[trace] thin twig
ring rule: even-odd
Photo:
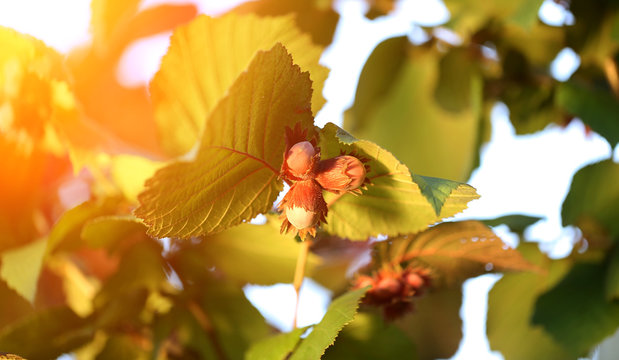
[[[307,239],[302,242],[301,247],[297,260],[293,283],[296,295],[296,300],[294,316],[293,321],[293,328],[297,328],[298,311],[300,299],[300,291],[302,283],[304,278],[307,259],[312,240]]]
[[[619,73],[616,64],[613,59],[609,57],[605,59],[604,66],[604,71],[607,79],[616,97],[619,98]]]

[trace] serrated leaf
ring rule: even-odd
[[[342,151],[349,153],[354,152],[360,156],[371,160],[367,163],[370,169],[366,177],[372,182],[361,196],[347,194],[336,200],[332,194],[325,194],[326,203],[333,202],[329,208],[325,230],[330,233],[353,240],[359,240],[382,234],[393,236],[401,234],[418,232],[446,217],[450,217],[466,208],[468,202],[479,197],[473,188],[465,184],[459,184],[446,199],[437,217],[435,208],[422,193],[421,189],[413,180],[407,167],[398,161],[392,154],[373,143],[365,140],[353,141],[351,137],[346,135],[342,136],[346,132],[330,122],[322,129],[320,145],[323,159],[339,155]]]
[[[300,71],[282,45],[278,44],[266,52],[259,52],[250,65],[248,70],[237,79],[227,95],[213,111],[205,129],[196,159],[191,162],[176,162],[160,170],[146,182],[146,189],[139,197],[140,205],[134,213],[148,225],[150,235],[161,237],[169,236],[187,237],[217,232],[251,219],[257,215],[269,211],[283,185],[278,180],[285,144],[285,126],[293,128],[297,123],[311,133],[313,129],[313,119],[309,107],[311,92],[311,82],[308,74]]]
[[[570,189],[563,203],[561,213],[563,225],[576,225],[586,230],[586,223],[592,221],[598,224],[603,228],[602,232],[606,232],[615,238],[619,235],[619,223],[617,219],[619,212],[619,172],[619,165],[611,160],[601,162],[585,166],[574,175]]]
[[[367,360],[400,359],[417,360],[415,344],[406,335],[403,331],[393,324],[387,322],[379,315],[367,313],[358,313],[353,322],[345,327],[338,337],[336,343],[327,349],[323,359],[346,359]]]
[[[569,260],[551,260],[539,251],[537,244],[531,243],[522,243],[518,249],[528,260],[546,270],[542,272],[530,272],[506,274],[493,286],[488,296],[488,310],[486,330],[491,349],[500,351],[506,360],[532,359],[565,360],[573,358],[541,327],[532,325],[530,321],[534,308],[535,302],[539,294],[556,284],[569,269]]]
[[[430,47],[411,45],[406,38],[385,40],[388,45],[376,47],[376,54],[372,54],[364,67],[358,86],[357,94],[360,96],[346,114],[344,126],[353,131],[357,137],[372,141],[388,149],[414,173],[434,177],[450,179],[462,182],[467,180],[477,163],[478,153],[485,119],[482,115],[482,84],[480,75],[471,73],[468,83],[469,94],[462,99],[469,100],[464,108],[457,113],[447,110],[436,101],[433,90],[439,85],[439,61],[442,53]],[[385,80],[377,81],[382,76]],[[461,99],[459,107],[463,106]]]
[[[456,286],[437,288],[414,300],[415,311],[396,321],[395,324],[411,337],[417,346],[417,356],[419,360],[425,360],[444,359],[452,357],[458,349],[462,336],[462,321],[460,317],[460,311],[462,303],[461,283]]]
[[[269,50],[277,43],[282,43],[294,57],[294,61],[305,71],[310,72],[314,90],[311,103],[298,110],[311,109],[315,113],[323,106],[322,87],[328,73],[327,69],[317,64],[323,49],[312,44],[308,36],[299,32],[292,17],[262,18],[252,15],[229,14],[216,18],[200,16],[187,25],[178,27],[172,37],[169,50],[162,60],[160,71],[155,75],[150,88],[155,108],[155,115],[164,148],[170,155],[180,155],[190,150],[200,136],[207,123],[212,120],[211,113],[238,77],[249,65],[256,52]]]
[[[533,324],[542,326],[560,344],[574,356],[583,356],[594,346],[615,332],[619,324],[619,303],[606,301],[604,281],[605,271],[605,264],[580,263],[575,265],[559,283],[537,299],[532,319]]]
[[[429,265],[439,272],[439,277],[443,278],[448,283],[456,282],[485,273],[487,264],[491,264],[493,269],[500,271],[534,271],[539,269],[524,259],[518,251],[507,246],[492,230],[482,223],[477,221],[462,221],[441,223],[421,233],[392,241],[391,252],[392,261],[396,263],[412,260],[420,261]]]
[[[307,360],[320,359],[326,349],[334,343],[337,336],[344,326],[353,320],[357,310],[360,300],[367,292],[368,288],[363,288],[349,292],[337,298],[330,304],[324,317],[321,322],[314,326],[312,331],[301,343],[291,356],[289,360]]]
[[[612,147],[616,146],[619,141],[619,123],[616,119],[616,116],[619,112],[619,100],[614,96],[610,90],[606,91],[590,88],[574,81],[570,81],[559,84],[555,96],[555,101],[558,106],[563,108],[569,113],[580,118],[596,132],[602,136],[609,142]]]
[[[8,285],[32,304],[35,298],[39,276],[43,263],[44,256],[47,248],[48,242],[46,238],[32,242],[24,246],[3,252],[0,257],[0,276]]]
[[[291,332],[280,334],[260,341],[251,346],[245,355],[245,360],[284,360],[294,349],[301,339],[299,338],[308,328],[298,328],[291,331]]]
[[[436,216],[440,216],[441,210],[445,202],[449,197],[453,190],[457,189],[461,184],[457,182],[449,180],[424,176],[413,174],[412,176],[413,180],[419,187],[421,192],[432,206],[435,212]]]
[[[206,238],[194,250],[203,256],[205,261],[223,272],[228,277],[244,283],[267,285],[292,282],[298,256],[301,245],[289,236],[281,236],[279,229],[279,224],[274,221],[269,221],[266,225],[260,225],[244,224]],[[307,260],[306,269],[306,275],[311,277],[314,270],[321,262],[317,256],[310,253]]]

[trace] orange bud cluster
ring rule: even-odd
[[[382,269],[371,276],[361,275],[356,278],[353,285],[356,289],[371,286],[363,300],[364,304],[383,307],[383,313],[386,318],[392,320],[414,310],[413,299],[415,297],[421,296],[427,288],[431,286],[431,279],[429,270],[421,268],[409,268],[402,270]]]
[[[366,176],[367,170],[362,160],[352,155],[344,155],[320,161],[320,148],[316,146],[316,139],[306,140],[306,131],[302,131],[298,125],[293,129],[286,128],[286,140],[287,144],[280,175],[291,187],[278,206],[283,215],[282,232],[297,231],[300,237],[304,238],[309,234],[315,236],[317,226],[326,219],[328,208],[321,191],[325,190],[338,194],[349,192],[357,194],[361,192],[360,188],[367,182]]]

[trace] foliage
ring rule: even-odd
[[[30,36],[0,26],[0,152],[0,358],[17,355],[30,359],[50,359],[69,352],[79,359],[191,359],[448,358],[456,352],[462,336],[462,282],[490,271],[504,274],[490,292],[487,331],[490,346],[508,358],[568,359],[581,357],[619,328],[618,164],[609,159],[583,167],[574,177],[562,209],[563,225],[578,228],[575,249],[565,259],[550,259],[525,238],[525,229],[540,218],[513,214],[489,220],[445,221],[466,209],[480,195],[466,182],[479,163],[480,149],[490,135],[489,111],[498,101],[507,105],[516,134],[529,134],[551,126],[564,126],[576,116],[615,147],[618,141],[619,85],[619,7],[615,1],[555,2],[574,17],[574,24],[551,26],[539,20],[540,0],[501,2],[444,0],[451,14],[448,23],[420,29],[427,39],[413,42],[404,36],[390,37],[376,46],[362,70],[353,104],[345,113],[343,128],[331,122],[318,129],[313,118],[325,103],[322,91],[329,72],[318,60],[332,40],[339,17],[331,1],[260,0],[241,4],[218,17],[201,16],[194,5],[162,4],[144,8],[139,0],[91,0],[91,43],[63,55]],[[271,327],[242,291],[246,284],[294,283],[297,293],[304,277],[312,278],[336,294],[320,323],[283,333]],[[171,30],[170,46],[149,86],[125,87],[114,74],[127,48],[140,39]],[[550,71],[551,63],[564,46],[579,54],[582,66],[566,81],[555,80]],[[312,201],[325,207],[308,229],[289,224],[287,211]],[[341,187],[321,184],[321,160],[354,157],[355,172],[344,165],[329,174]],[[289,149],[299,142],[313,151],[300,173],[289,172]],[[369,20],[398,9],[392,0],[366,0]],[[489,226],[506,225],[522,239],[516,249],[507,246]],[[281,208],[275,202],[286,184],[293,187]],[[281,234],[282,222],[304,236]],[[301,215],[317,213],[302,206]]]

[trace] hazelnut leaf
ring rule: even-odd
[[[278,178],[285,148],[285,126],[292,127],[298,123],[311,133],[313,129],[313,118],[309,107],[311,96],[311,82],[308,74],[292,63],[292,58],[280,43],[268,51],[258,53],[245,73],[240,75],[229,91],[228,96],[219,103],[208,120],[196,158],[190,162],[175,162],[159,170],[153,177],[146,181],[146,190],[139,195],[140,206],[135,211],[136,216],[142,218],[149,228],[149,235],[156,236],[189,237],[217,232],[251,219],[257,215],[269,211],[282,186]]]

